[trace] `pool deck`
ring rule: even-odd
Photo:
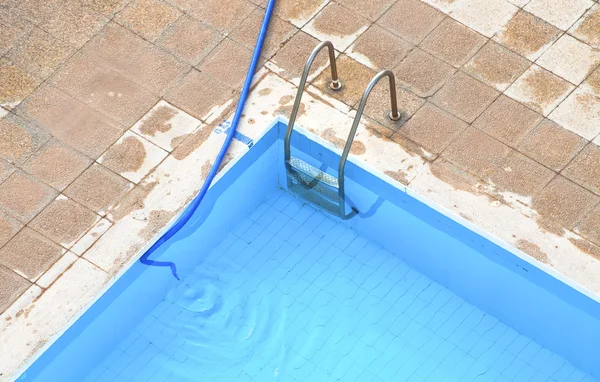
[[[303,64],[318,41],[331,40],[338,51],[338,68],[345,87],[340,93],[329,90],[325,54],[319,55],[297,124],[338,146],[343,145],[363,89],[379,69],[393,69],[403,118],[396,123],[386,119],[389,99],[383,82],[374,89],[351,155],[481,230],[522,251],[540,266],[578,284],[600,300],[600,73],[600,3],[587,0],[278,0],[252,95],[239,130],[251,139],[258,137],[275,117],[289,114]],[[0,381],[8,380],[40,348],[59,333],[125,269],[198,191],[223,140],[221,123],[231,117],[250,58],[266,0],[0,0],[0,355]],[[236,140],[227,162],[249,149]]]

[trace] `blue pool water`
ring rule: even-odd
[[[60,382],[189,381],[223,382],[234,381],[365,381],[521,381],[592,382],[600,373],[600,308],[598,302],[526,261],[492,239],[468,229],[409,192],[400,189],[350,161],[346,170],[348,195],[361,214],[344,223],[306,204],[286,191],[281,137],[285,125],[278,122],[213,186],[187,226],[156,252],[156,260],[176,262],[182,280],[174,280],[168,268],[148,267],[136,263],[20,377],[20,381]],[[335,168],[340,155],[304,134],[296,134],[292,141],[294,152],[320,167]]]
[[[562,358],[479,309],[409,266],[398,257],[287,193],[279,190],[270,196],[237,227],[179,284],[156,307],[84,381],[389,381],[595,381]]]

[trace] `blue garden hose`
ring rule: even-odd
[[[140,259],[140,263],[151,266],[170,267],[172,273],[175,278],[179,280],[175,263],[167,261],[157,261],[148,259],[149,256],[163,244],[177,233],[189,220],[197,209],[207,192],[214,178],[215,177],[235,135],[250,89],[252,81],[260,56],[276,0],[269,0],[266,9],[265,14],[254,51],[250,65],[230,128],[227,133],[225,140],[220,150],[201,189],[197,195],[171,228],[152,245]]]

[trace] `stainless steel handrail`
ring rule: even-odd
[[[388,70],[383,70],[377,74],[371,81],[365,90],[359,104],[359,106],[347,139],[341,158],[338,169],[338,176],[339,188],[338,190],[340,202],[340,216],[345,217],[345,188],[344,175],[346,162],[363,113],[366,106],[367,100],[373,88],[382,78],[387,76],[389,80],[391,103],[391,110],[389,117],[391,120],[396,121],[400,119],[401,115],[398,110],[395,77],[392,71]],[[353,211],[347,218],[351,217],[356,214],[356,210],[354,208]]]
[[[301,102],[302,95],[304,91],[310,69],[316,56],[324,47],[328,48],[332,80],[329,86],[332,90],[336,91],[341,89],[342,85],[339,80],[337,71],[334,45],[329,41],[324,41],[315,48],[306,62],[302,76],[299,85],[295,100],[290,117],[285,137],[284,143],[285,161],[287,166],[291,156],[290,152],[291,136],[292,132]]]

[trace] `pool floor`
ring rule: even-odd
[[[559,356],[477,308],[409,266],[397,256],[283,191],[279,190],[270,196],[230,233],[222,243],[205,258],[190,276],[183,279],[153,311],[91,372],[86,381],[290,381],[520,381],[589,382],[597,380],[582,372]],[[415,253],[402,256],[419,256]]]

